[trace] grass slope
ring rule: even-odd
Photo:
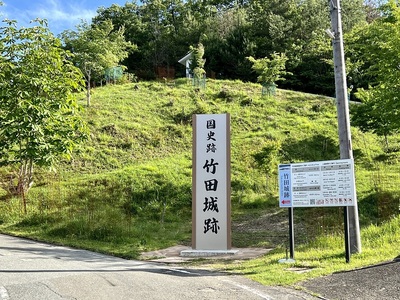
[[[92,105],[83,111],[91,132],[89,139],[70,162],[61,162],[54,174],[41,169],[36,178],[36,185],[28,195],[28,215],[22,215],[19,199],[4,197],[0,202],[0,231],[105,252],[136,259],[140,252],[180,244],[190,244],[191,216],[191,150],[192,138],[191,119],[193,114],[218,113],[231,113],[233,243],[233,247],[277,247],[276,253],[266,260],[274,261],[286,251],[287,235],[285,227],[286,211],[278,208],[277,164],[281,163],[339,159],[335,102],[332,98],[278,89],[276,97],[262,97],[260,85],[233,81],[208,80],[206,89],[195,88],[185,79],[179,79],[172,83],[148,82],[120,85],[110,85],[93,90]],[[356,178],[361,222],[365,241],[386,240],[377,243],[386,249],[378,260],[386,259],[394,255],[394,242],[399,241],[399,218],[393,218],[399,211],[399,156],[397,152],[387,153],[379,137],[352,128],[353,144],[356,167]],[[342,229],[341,209],[335,208],[315,209],[296,211],[296,243],[300,244],[306,265],[308,253],[325,251],[325,244],[333,245],[332,256],[336,257],[343,252],[339,242]],[[392,237],[387,239],[385,227],[375,226],[389,221]],[[389,140],[394,150],[399,144],[399,135]],[[357,265],[372,261],[361,257]],[[263,271],[258,280],[268,282]],[[319,262],[308,262],[317,270]],[[246,270],[252,267],[251,263],[241,266]],[[330,271],[324,268],[318,274]],[[318,261],[323,259],[315,253]]]

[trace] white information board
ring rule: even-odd
[[[313,162],[302,163],[284,164],[279,165],[279,199],[280,207],[306,207],[351,206],[355,205],[355,192],[354,163],[352,159],[337,160]]]

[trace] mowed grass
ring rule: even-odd
[[[363,247],[363,253],[352,256],[351,264],[344,264],[341,209],[300,209],[295,212],[296,236],[296,266],[308,268],[310,272],[298,273],[284,270],[289,266],[276,263],[279,259],[284,258],[287,244],[287,230],[277,232],[273,222],[259,223],[266,216],[274,215],[280,223],[286,212],[278,208],[277,168],[279,163],[339,159],[335,100],[328,97],[278,89],[276,96],[262,97],[260,85],[235,81],[207,80],[206,89],[195,87],[184,78],[171,82],[143,82],[101,87],[93,89],[91,106],[85,108],[83,113],[90,130],[90,135],[71,161],[62,161],[56,167],[56,172],[38,169],[35,179],[35,185],[28,195],[28,214],[22,214],[20,199],[8,197],[5,190],[0,190],[0,230],[4,232],[102,252],[129,258],[138,258],[141,252],[164,248],[178,244],[191,245],[191,158],[192,136],[191,120],[193,114],[231,113],[232,171],[232,212],[234,225],[244,221],[253,224],[248,228],[233,227],[233,247],[271,247],[276,249],[261,259],[225,266],[228,271],[240,272],[266,284],[291,284],[305,278],[391,259],[399,254],[399,193],[400,176],[399,155],[399,135],[390,137],[390,150],[386,149],[381,137],[352,128],[352,132]],[[2,168],[0,174],[7,174],[8,169]],[[83,107],[86,102],[83,95],[80,100]]]
[[[280,263],[279,261],[286,258],[285,248],[277,248],[261,258],[232,264],[216,264],[212,267],[228,272],[232,272],[244,275],[265,285],[290,285],[295,287],[300,282],[308,279],[330,274],[341,271],[351,270],[393,260],[400,255],[399,243],[400,239],[400,218],[396,217],[378,226],[372,225],[362,229],[361,239],[363,248],[361,253],[351,255],[349,264],[345,261],[344,238],[342,234],[338,234],[318,237],[310,243],[300,245],[295,248],[295,263]]]

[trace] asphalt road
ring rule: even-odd
[[[187,269],[165,265],[165,264],[126,260],[93,252],[39,243],[29,240],[4,235],[0,235],[0,300],[27,300],[86,299],[90,300],[113,299],[144,299],[148,300],[157,299],[187,300],[194,299],[213,299],[224,300],[241,299],[245,300],[258,299],[277,299],[281,300],[316,299],[311,296],[298,291],[276,287],[266,287],[242,277],[238,276],[195,269]]]
[[[339,300],[400,300],[400,258],[377,265],[346,272],[335,273],[331,275],[312,279],[303,283],[303,287],[320,295],[320,299]]]

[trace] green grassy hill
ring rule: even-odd
[[[141,251],[181,244],[191,244],[191,154],[192,138],[191,119],[193,114],[214,113],[231,113],[233,242],[234,247],[254,246],[273,247],[286,245],[286,232],[277,230],[276,223],[285,221],[286,211],[278,208],[277,167],[279,163],[339,159],[339,152],[335,103],[332,98],[277,89],[276,97],[262,97],[260,85],[233,81],[208,80],[205,89],[194,88],[186,79],[179,79],[172,83],[148,82],[100,87],[93,90],[92,105],[83,111],[90,130],[90,136],[71,162],[61,162],[56,173],[40,170],[36,177],[36,184],[28,196],[28,215],[22,215],[19,199],[3,197],[0,201],[0,230],[65,244],[136,258]],[[361,223],[363,227],[390,219],[399,213],[400,156],[395,151],[389,154],[385,151],[383,141],[374,134],[360,132],[357,128],[352,128],[352,132]],[[323,234],[340,232],[342,227],[339,208],[298,210],[297,218],[299,243],[306,243]],[[391,145],[399,147],[400,136],[393,136],[390,141]]]

